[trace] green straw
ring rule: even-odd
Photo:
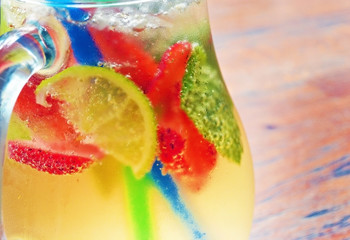
[[[130,211],[134,227],[135,239],[140,240],[147,240],[152,239],[152,228],[150,216],[148,193],[151,181],[147,175],[141,179],[135,179],[132,171],[130,168],[126,168],[124,172],[126,183],[130,207]]]

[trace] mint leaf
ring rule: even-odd
[[[235,162],[240,163],[243,150],[241,140],[239,127],[233,113],[233,104],[220,74],[219,70],[209,65],[206,54],[203,47],[194,44],[191,56],[188,62],[185,75],[183,81],[181,95],[181,107],[192,120],[199,131],[206,139],[213,143],[220,154]]]

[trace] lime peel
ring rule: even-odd
[[[76,128],[80,132],[87,138],[82,141],[98,145],[107,154],[112,156],[119,161],[131,167],[136,177],[139,178],[145,175],[151,168],[155,158],[157,146],[156,119],[151,104],[147,98],[135,84],[124,76],[109,69],[101,67],[81,66],[75,66],[64,70],[54,76],[43,81],[36,90],[37,102],[43,105],[48,104],[45,100],[47,95],[62,101],[61,108],[62,113]]]

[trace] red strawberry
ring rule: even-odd
[[[101,158],[104,154],[94,145],[82,143],[83,136],[77,132],[74,127],[60,112],[60,106],[61,102],[49,96],[47,98],[48,107],[36,103],[35,90],[42,80],[42,77],[35,75],[29,81],[22,90],[15,104],[14,111],[22,120],[27,122],[28,126],[33,132],[34,141],[39,142],[43,145],[48,146],[56,151],[74,151],[81,155],[88,156],[93,155],[97,158]]]
[[[60,102],[48,96],[47,101],[50,107],[43,106],[36,103],[35,89],[39,85],[42,80],[38,75],[32,77],[22,90],[18,98],[15,106],[14,111],[20,118],[28,123],[29,128],[31,128],[35,134],[45,141],[54,141],[58,140],[65,141],[71,141],[79,136],[78,135],[72,125],[67,123],[67,119],[64,118],[59,111]]]
[[[12,141],[8,143],[8,152],[9,158],[21,163],[28,165],[37,170],[57,175],[63,175],[76,173],[81,171],[89,166],[93,163],[92,159],[84,157],[72,155],[65,155],[60,153],[56,153],[41,149],[32,147],[24,143]]]
[[[161,127],[169,128],[173,131],[177,131],[178,134],[184,142],[184,147],[181,154],[176,154],[168,148],[166,149],[161,149],[160,159],[164,165],[164,169],[175,174],[180,179],[184,180],[188,186],[195,190],[199,189],[203,186],[216,163],[217,157],[217,152],[215,146],[203,137],[192,121],[183,110],[179,110],[178,112],[174,113],[172,118],[167,118],[166,123],[163,119]],[[163,161],[161,157],[167,154],[173,154],[174,161],[170,164]],[[161,145],[161,141],[159,138],[158,140]],[[179,141],[173,142],[178,144]],[[172,115],[170,113],[165,115]],[[177,157],[180,155],[181,158]]]
[[[140,41],[133,36],[113,30],[107,28],[100,30],[90,26],[89,31],[94,40],[94,41],[102,54],[105,62],[115,69],[118,72],[128,77],[132,80],[145,92],[147,92],[150,84],[157,72],[157,65],[152,56],[145,51]]]
[[[164,165],[164,170],[168,171],[187,184],[194,189],[199,189],[205,182],[210,172],[215,165],[217,154],[215,147],[202,136],[192,121],[180,107],[180,93],[182,85],[182,80],[186,70],[186,65],[192,50],[190,42],[178,42],[168,49],[165,53],[159,65],[159,72],[154,81],[147,95],[155,108],[159,125],[158,138],[160,150],[159,158]]]
[[[215,146],[204,138],[187,115],[183,112],[185,116],[183,116],[183,124],[186,125],[187,141],[189,143],[185,149],[184,156],[188,161],[190,163],[192,174],[197,177],[203,179],[199,179],[195,182],[200,183],[201,181],[205,181],[205,179],[209,174],[214,167],[216,163],[217,156],[217,152]]]
[[[192,47],[189,42],[178,42],[169,48],[164,54],[158,67],[158,73],[153,81],[150,89],[147,94],[152,102],[152,104],[158,107],[160,106],[166,110],[170,109],[174,110],[175,105],[177,110],[180,105],[180,94],[182,83],[182,79],[185,73],[187,63],[191,53]]]
[[[165,170],[169,171],[174,172],[182,173],[188,170],[189,166],[184,160],[184,153],[185,141],[182,136],[170,128],[164,128],[160,127],[158,131],[158,137],[160,153],[159,157],[165,166]]]

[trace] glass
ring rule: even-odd
[[[176,239],[248,239],[252,218],[254,195],[252,163],[244,130],[223,82],[214,52],[208,19],[206,0],[100,1],[30,1],[2,0],[1,11],[0,125],[1,129],[0,142],[3,156],[2,199],[3,239],[47,239],[51,240],[104,239],[134,240],[153,239],[167,240]]]

